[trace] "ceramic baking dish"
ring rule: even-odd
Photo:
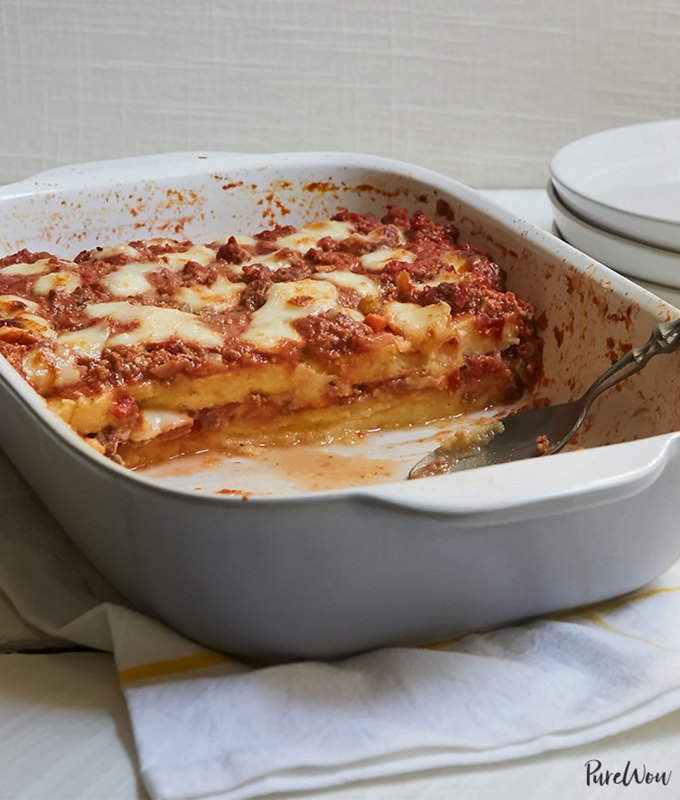
[[[77,545],[134,604],[204,644],[238,654],[271,659],[334,657],[384,645],[432,642],[467,631],[592,602],[631,591],[655,577],[680,554],[677,521],[680,517],[680,355],[657,358],[641,373],[600,399],[575,452],[453,475],[317,492],[300,492],[293,487],[244,500],[196,486],[189,475],[180,479],[126,470],[93,452],[61,421],[47,412],[40,398],[0,359],[0,444]],[[230,231],[254,231],[275,219],[295,224],[331,213],[340,204],[362,212],[382,210],[388,202],[453,215],[462,237],[488,251],[507,270],[509,287],[534,302],[545,344],[545,373],[536,393],[554,402],[579,394],[628,342],[641,343],[656,322],[674,317],[676,310],[546,233],[518,220],[461,184],[425,169],[377,157],[342,154],[249,155],[221,153],[185,153],[77,166],[53,171],[0,189],[0,246],[5,253],[24,247],[53,250],[69,257],[85,247],[161,234],[208,241]],[[422,440],[420,455],[432,445]]]

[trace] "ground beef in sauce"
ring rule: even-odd
[[[296,232],[296,228],[292,226],[283,226],[275,225],[256,234],[252,237],[261,241],[269,242],[277,240],[279,238],[287,236]]]
[[[416,211],[411,218],[408,234],[409,241],[414,245],[417,252],[435,247],[449,247],[455,245],[457,234],[457,230],[449,224],[440,224],[420,211]]]
[[[182,285],[182,276],[166,268],[163,268],[156,271],[152,271],[146,274],[146,278],[153,288],[155,293],[154,304],[157,298],[166,301],[174,302],[174,296],[177,291]]]
[[[76,296],[57,291],[52,291],[48,295],[42,310],[42,314],[55,328],[68,331],[77,330],[90,325],[92,321],[85,312],[85,308],[88,302],[96,301],[95,298],[89,299],[82,290]]]
[[[318,271],[345,270],[352,271],[360,269],[360,263],[357,256],[351,253],[310,248],[305,255],[306,259],[316,266]],[[330,268],[327,270],[318,270],[321,265]]]
[[[314,272],[313,267],[300,257],[291,266],[273,270],[260,264],[256,264],[243,267],[243,275],[241,280],[247,284],[240,297],[240,305],[247,310],[254,311],[264,305],[269,287],[274,283],[279,283],[302,280],[311,276]]]
[[[260,265],[244,266],[242,279],[246,285],[240,296],[240,305],[245,309],[249,311],[254,311],[264,305],[268,289],[273,283],[271,271],[265,267]]]
[[[234,236],[230,236],[226,243],[221,246],[217,252],[217,258],[225,261],[231,264],[240,265],[249,259],[249,253],[239,244]]]
[[[381,220],[384,225],[394,225],[399,228],[406,230],[410,227],[411,221],[409,213],[406,209],[392,205],[388,205],[386,213]]]
[[[24,371],[22,361],[33,342],[19,343],[4,341],[0,338],[0,353],[9,363],[14,369],[23,375]]]
[[[354,226],[358,233],[364,234],[368,233],[380,225],[380,221],[372,214],[360,214],[343,209],[330,218],[335,221],[348,222]]]
[[[43,259],[48,259],[59,260],[54,256],[44,251],[38,252],[33,252],[24,248],[14,253],[0,258],[0,268],[20,263],[27,263],[31,264]]]
[[[343,313],[325,313],[304,318],[293,323],[295,328],[301,335],[304,341],[302,349],[303,355],[320,360],[337,358],[355,352],[365,351],[371,347],[373,332],[369,326],[355,320]]]
[[[541,435],[536,436],[535,442],[536,448],[536,455],[541,456],[547,454],[551,448],[552,444],[547,436],[543,434],[539,434]]]
[[[221,273],[215,264],[204,265],[194,261],[190,261],[185,266],[179,277],[183,286],[206,285],[212,285]]]
[[[86,388],[91,391],[96,391],[104,385],[133,384],[138,383],[151,376],[164,381],[171,380],[178,375],[205,376],[219,371],[229,364],[237,363],[244,366],[262,363],[265,359],[248,345],[237,340],[228,341],[218,350],[207,351],[199,346],[176,340],[161,344],[148,344],[144,350],[127,347],[118,347],[106,349],[98,360],[81,359],[81,363],[85,368],[85,374],[77,389]]]

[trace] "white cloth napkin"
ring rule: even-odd
[[[144,782],[152,797],[174,799],[216,796],[237,800],[272,792],[314,790],[361,779],[391,776],[434,767],[488,763],[585,743],[638,725],[680,708],[680,563],[635,595],[581,611],[459,639],[433,648],[386,649],[331,663],[309,662],[259,668],[204,649],[127,606],[73,546],[0,453],[0,586],[26,621],[52,635],[113,652],[129,710]]]

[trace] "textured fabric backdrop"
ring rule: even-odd
[[[478,187],[542,186],[551,154],[570,139],[607,127],[680,115],[680,4],[672,0],[351,0],[47,0],[0,0],[0,180],[15,180],[54,165],[143,153],[190,149],[274,150],[333,149],[372,152],[410,160],[442,171]]]

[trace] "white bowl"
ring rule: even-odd
[[[567,207],[560,199],[553,185],[549,182],[547,190],[560,234],[570,244],[611,268],[634,278],[680,289],[680,253],[653,247],[614,234],[590,224]]]
[[[586,221],[617,234],[657,247],[680,251],[680,120],[667,120],[604,131],[573,142],[561,149],[552,159],[550,170],[558,196]]]

